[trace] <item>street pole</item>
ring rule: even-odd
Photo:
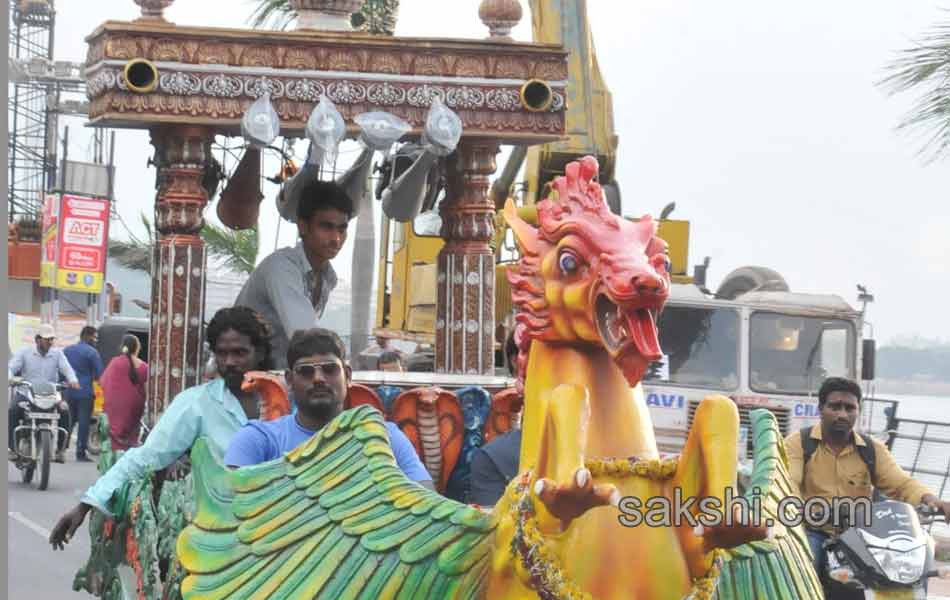
[[[99,298],[99,322],[101,323],[105,318],[111,314],[111,304],[107,290],[108,258],[108,241],[106,247],[106,259],[103,264],[103,286]],[[115,131],[110,132],[109,151],[108,174],[108,197],[110,209],[110,218],[114,209],[114,174],[115,142]]]

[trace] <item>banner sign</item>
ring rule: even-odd
[[[44,199],[42,214],[42,245],[40,279],[40,287],[54,287],[56,282],[56,273],[59,213],[60,203],[58,194],[47,194]]]
[[[58,257],[56,268],[56,289],[92,293],[101,293],[103,286],[104,272],[107,255],[108,231],[110,212],[109,200],[104,199],[65,194],[61,198],[59,214]]]

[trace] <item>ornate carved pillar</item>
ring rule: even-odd
[[[205,250],[199,232],[203,225],[203,211],[208,201],[208,194],[202,183],[206,167],[211,157],[210,144],[213,138],[213,130],[204,127],[184,125],[154,127],[151,131],[152,143],[155,148],[159,182],[154,215],[158,239],[153,250],[148,395],[147,417],[153,424],[177,393],[198,383],[203,335],[205,272]]]
[[[447,196],[441,207],[442,235],[446,242],[438,257],[435,372],[465,374],[489,374],[493,372],[494,348],[494,256],[489,243],[494,233],[494,206],[488,195],[489,177],[496,170],[495,157],[499,150],[499,144],[491,140],[463,141],[448,168]]]

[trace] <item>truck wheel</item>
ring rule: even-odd
[[[51,465],[52,441],[52,433],[48,430],[44,430],[40,432],[40,478],[38,484],[39,490],[46,490],[48,486]]]

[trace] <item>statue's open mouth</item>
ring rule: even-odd
[[[606,294],[600,293],[597,297],[595,307],[596,325],[606,348],[623,371],[631,386],[639,381],[649,364],[660,359],[662,355],[658,338],[657,319],[659,307],[632,307],[615,304]]]

